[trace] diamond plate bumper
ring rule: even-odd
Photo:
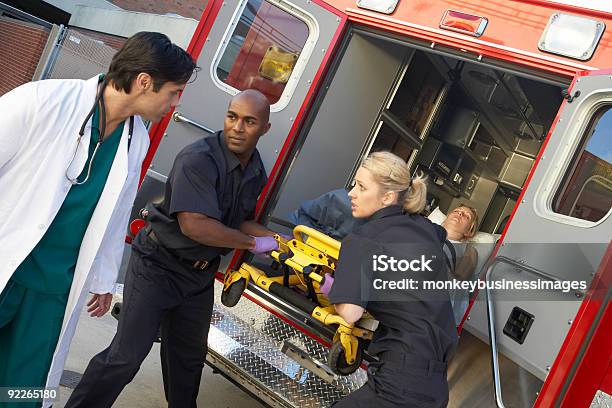
[[[244,296],[235,307],[227,308],[221,304],[220,297],[223,284],[217,281],[215,289],[215,302],[208,341],[209,351],[207,358],[209,364],[213,366],[269,405],[283,407],[325,407],[361,386],[366,380],[366,371],[361,369],[349,376],[332,376],[326,381],[281,351],[283,344],[287,342],[303,351],[316,363],[324,364],[329,349]]]

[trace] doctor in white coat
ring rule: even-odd
[[[148,133],[140,117],[157,123],[177,103],[180,93],[196,68],[194,61],[187,53],[161,33],[138,33],[129,39],[113,59],[108,73],[88,80],[47,80],[25,84],[0,97],[0,387],[57,387],[79,316],[89,291],[93,294],[88,304],[92,316],[101,316],[108,311],[122,256],[129,214],[135,197],[141,168],[149,143]],[[40,402],[31,405],[22,403],[19,407],[40,406]],[[47,399],[43,406],[51,406]]]

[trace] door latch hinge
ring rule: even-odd
[[[568,103],[572,103],[574,99],[579,97],[581,93],[578,89],[572,96],[567,89],[563,89],[565,90],[562,90],[562,97],[568,101]]]

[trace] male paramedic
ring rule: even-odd
[[[126,277],[122,309],[116,334],[109,347],[91,359],[80,383],[67,402],[66,408],[110,408],[122,390],[134,377],[151,348],[161,325],[161,361],[165,395],[170,408],[195,407],[207,348],[207,339],[212,312],[215,274],[218,270],[221,256],[229,253],[233,249],[247,249],[259,254],[279,248],[273,232],[252,221],[257,200],[267,180],[262,161],[256,147],[259,138],[269,130],[269,101],[257,90],[246,90],[233,97],[226,113],[223,130],[185,147],[177,156],[166,183],[164,198],[160,204],[147,206],[149,226],[139,232],[132,244],[132,253]]]
[[[0,295],[0,387],[57,387],[79,315],[89,292],[94,293],[87,305],[91,316],[100,317],[108,311],[122,255],[128,219],[136,192],[141,166],[148,147],[148,135],[142,119],[157,122],[178,102],[179,95],[196,68],[193,58],[162,34],[143,31],[128,39],[123,47],[113,58],[107,73],[87,80],[47,80],[25,84],[0,97]],[[23,408],[41,405],[27,402],[17,404]]]

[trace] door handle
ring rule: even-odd
[[[498,352],[496,334],[494,306],[491,290],[488,284],[485,288],[489,335],[491,351],[492,365],[494,380],[494,395],[497,408],[505,408],[502,396],[501,383],[500,366],[498,358]],[[498,256],[483,267],[486,268],[485,281],[489,282],[492,280],[495,268],[501,264],[506,264],[516,268],[521,272],[525,272],[553,281],[561,282],[560,278],[505,256]],[[578,290],[574,292],[581,297],[585,295],[584,291]]]
[[[193,120],[185,116],[180,112],[179,111],[175,111],[172,116],[173,120],[176,122],[180,122],[188,124],[195,127],[208,133],[213,134],[216,132],[212,129]]]

